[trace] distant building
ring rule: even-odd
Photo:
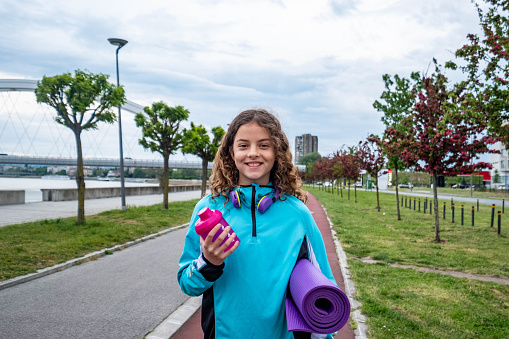
[[[495,188],[496,186],[500,186],[509,184],[509,150],[504,148],[504,147],[499,141],[494,145],[493,149],[499,150],[501,152],[498,154],[491,154],[491,163],[493,167],[491,171],[491,187]],[[495,183],[493,179],[495,178],[495,169],[498,173],[499,183]]]
[[[310,134],[305,134],[296,137],[295,142],[295,164],[298,164],[301,158],[309,153],[318,152],[318,137]]]

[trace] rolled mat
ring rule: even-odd
[[[350,303],[347,296],[317,268],[310,262],[306,259],[301,259],[297,263],[291,275],[289,282],[289,292],[285,301],[286,310],[287,326],[289,331],[301,331],[313,333],[324,334],[334,333],[343,327],[349,319],[350,313]]]

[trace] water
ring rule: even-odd
[[[77,188],[76,181],[72,180],[55,179],[51,180],[36,178],[6,178],[0,177],[0,190],[25,190],[25,201],[26,203],[42,201],[42,194],[41,189],[64,188]],[[111,187],[120,187],[120,181],[107,181],[85,180],[85,184],[86,188]],[[125,187],[154,186],[158,186],[158,184],[141,182],[135,182],[125,181]]]

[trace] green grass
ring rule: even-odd
[[[470,213],[464,225],[460,226],[460,213],[456,211],[456,223],[451,223],[450,200],[446,200],[446,220],[442,219],[443,201],[439,201],[440,224],[442,243],[434,243],[434,216],[422,212],[423,204],[421,200],[421,212],[406,208],[401,209],[402,221],[397,221],[396,198],[394,194],[380,194],[382,212],[376,211],[376,192],[358,191],[358,203],[355,203],[353,189],[349,201],[345,190],[342,197],[313,188],[307,187],[320,201],[326,209],[348,258],[352,278],[357,290],[356,299],[362,303],[362,313],[368,317],[369,338],[496,338],[509,337],[509,286],[499,284],[393,267],[387,264],[395,263],[509,278],[509,221],[504,213],[502,220],[502,235],[498,236],[496,227],[490,227],[491,206],[481,205],[476,215],[475,227],[470,226]],[[382,264],[366,264],[355,258],[368,257],[379,260]],[[469,214],[472,206],[468,206]]]
[[[350,260],[349,265],[357,291],[357,298],[362,304],[362,312],[368,319],[369,338],[509,338],[509,286],[505,285],[449,276],[406,269],[394,268],[384,264],[366,264],[356,260]]]
[[[481,204],[479,212],[475,211],[475,227],[471,226],[471,206],[467,205],[465,211],[465,221],[463,226],[460,225],[460,203],[456,203],[455,214],[455,224],[451,222],[450,200],[439,200],[440,234],[443,243],[434,243],[434,216],[423,212],[423,201],[421,201],[421,213],[401,206],[401,221],[397,221],[396,198],[394,194],[380,193],[381,213],[376,211],[376,192],[357,191],[359,202],[355,204],[353,190],[349,201],[345,192],[343,192],[344,197],[309,188],[327,209],[328,214],[335,226],[346,254],[357,257],[367,257],[389,263],[395,262],[439,269],[448,269],[471,273],[505,277],[509,277],[509,252],[507,248],[509,244],[509,218],[507,214],[502,214],[501,235],[497,235],[497,224],[490,228],[491,216],[491,206]],[[443,219],[443,202],[446,202],[446,220]]]
[[[165,229],[188,223],[197,200],[169,203],[169,210],[162,210],[162,204],[140,207],[128,206],[126,212],[119,210],[108,211],[94,216],[87,216],[85,225],[76,226],[76,218],[54,219],[7,226],[0,228],[0,282],[17,276],[35,272],[39,269],[52,266],[89,253],[137,239],[141,237],[161,231]]]

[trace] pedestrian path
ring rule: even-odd
[[[364,319],[360,315],[354,308],[359,305],[352,298],[352,289],[353,285],[344,269],[342,271],[342,266],[346,268],[346,262],[340,263],[333,233],[331,231],[330,224],[328,219],[324,210],[318,201],[313,195],[309,194],[309,200],[307,205],[311,212],[322,234],[330,265],[334,276],[338,285],[348,296],[352,305],[352,315],[356,316],[357,327],[354,332],[349,321],[338,333],[334,339],[353,339],[366,338],[366,327],[364,323]],[[203,334],[200,323],[201,317],[201,308],[197,307],[196,311],[190,317],[170,339],[176,339],[202,338]],[[165,339],[168,337],[148,337],[146,339]],[[346,261],[346,256],[341,260]]]

